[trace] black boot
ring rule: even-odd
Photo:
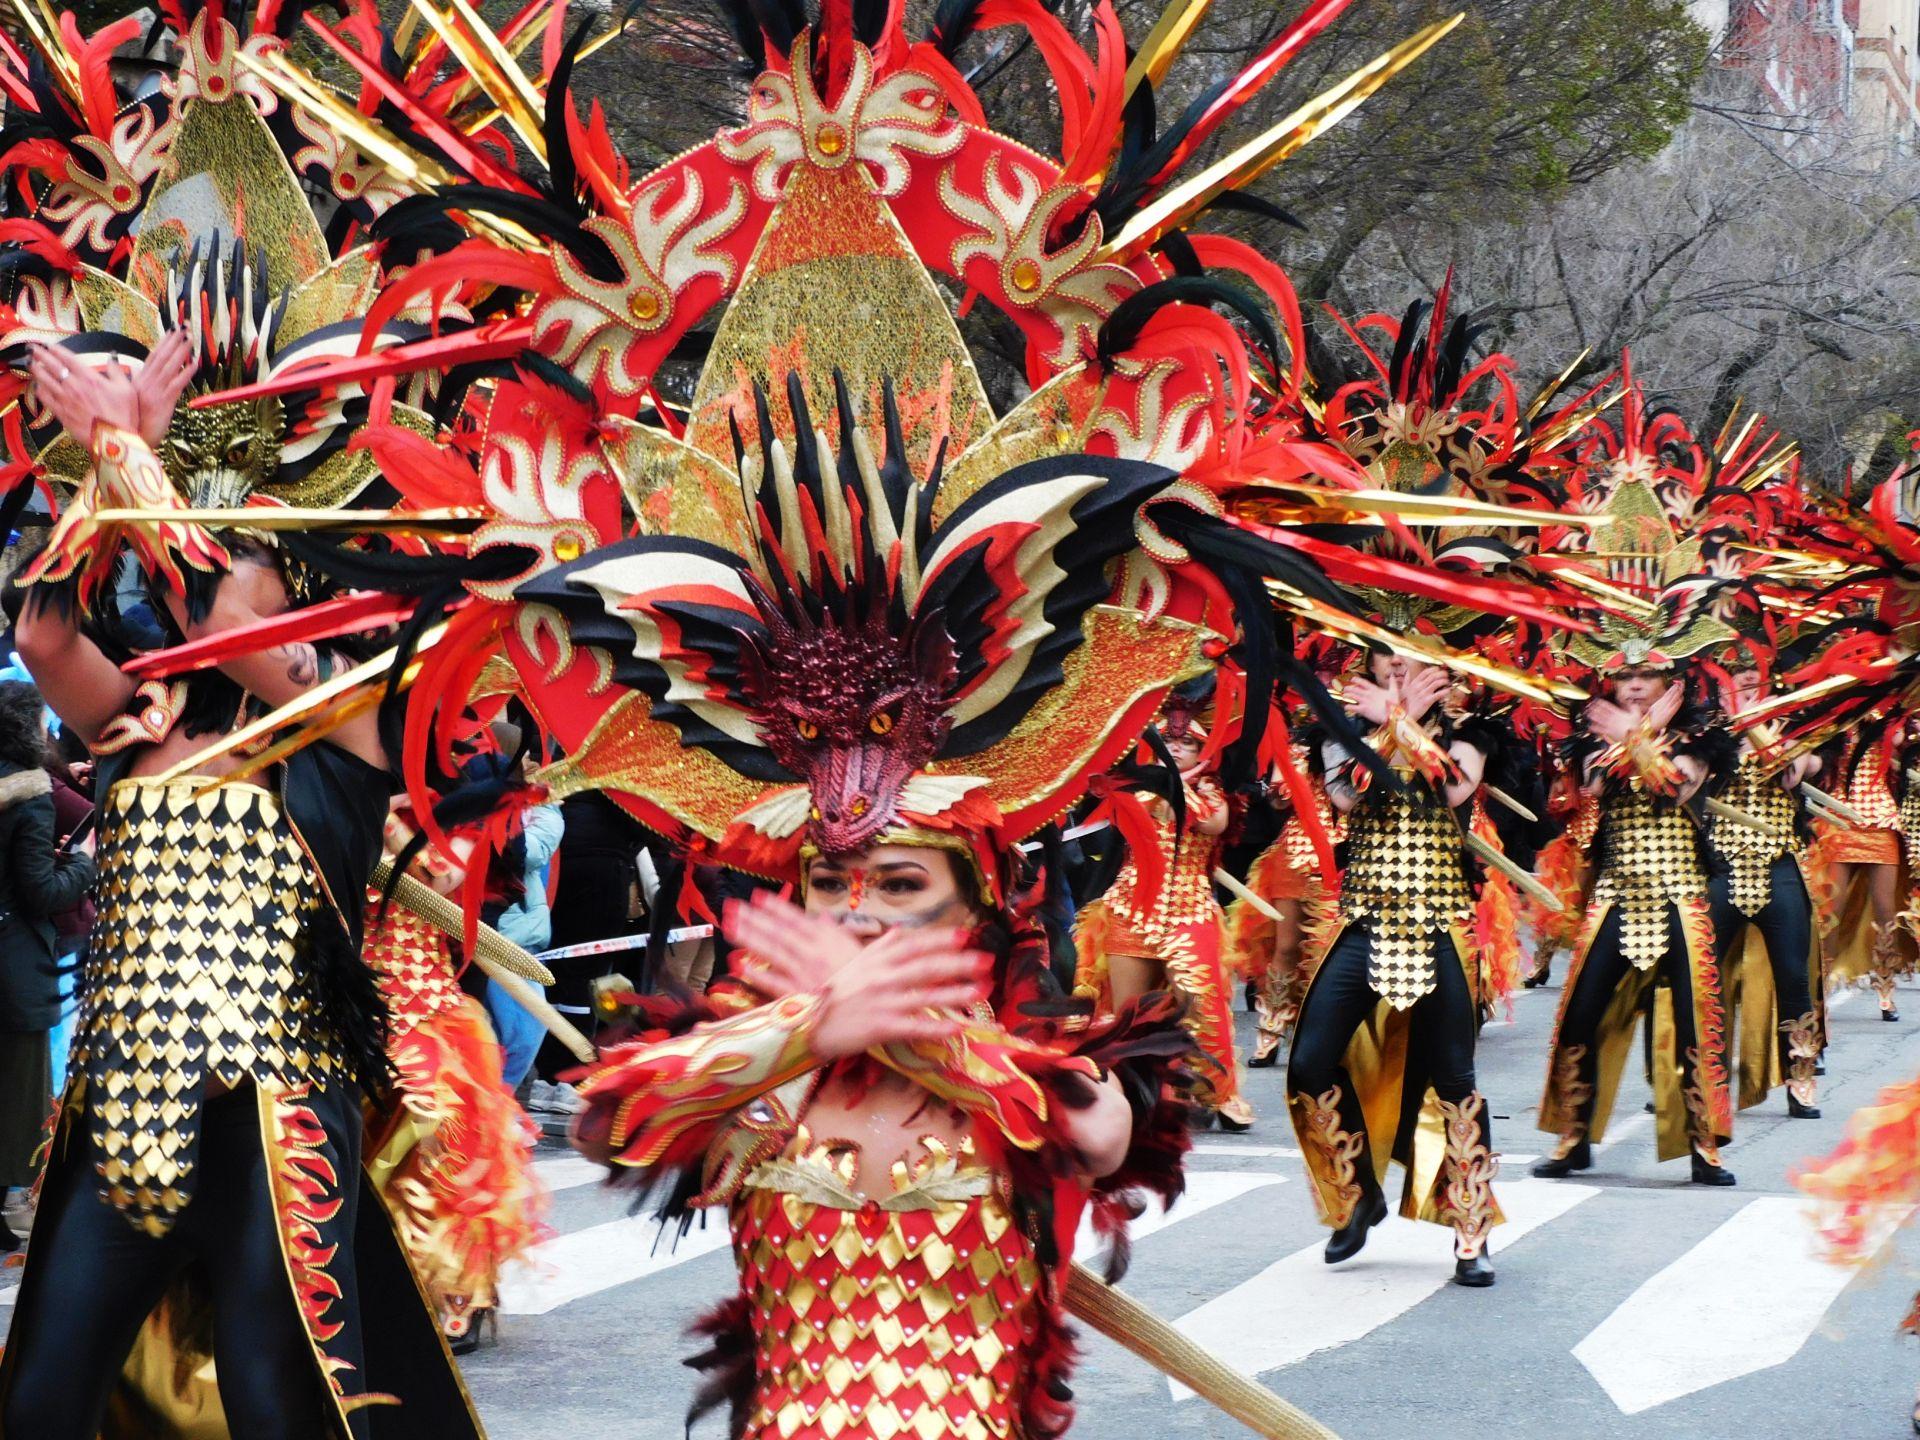
[[[1789,1092],[1788,1097],[1788,1113],[1790,1118],[1803,1119],[1817,1119],[1822,1117],[1822,1110],[1817,1106],[1804,1104]]]
[[[1255,1053],[1247,1060],[1247,1068],[1272,1068],[1277,1067],[1279,1060],[1279,1047],[1277,1041],[1274,1048],[1263,1053],[1256,1049]]]
[[[1551,959],[1523,979],[1523,987],[1528,989],[1539,988],[1549,983],[1551,979]]]
[[[1572,1173],[1590,1169],[1593,1163],[1591,1145],[1584,1139],[1566,1149],[1564,1153],[1543,1158],[1535,1162],[1529,1172],[1536,1178],[1563,1178]]]
[[[1496,1275],[1488,1257],[1487,1250],[1483,1247],[1480,1252],[1470,1257],[1457,1257],[1453,1283],[1469,1288],[1487,1288],[1495,1283]]]
[[[1735,1175],[1716,1160],[1707,1158],[1696,1147],[1690,1155],[1691,1173],[1691,1183],[1713,1187],[1732,1187],[1737,1183]]]
[[[1327,1264],[1336,1264],[1352,1258],[1364,1248],[1369,1230],[1387,1219],[1388,1208],[1383,1192],[1370,1186],[1362,1194],[1349,1221],[1334,1231],[1325,1247],[1324,1258]]]

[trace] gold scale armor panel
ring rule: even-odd
[[[1348,816],[1347,863],[1341,879],[1340,910],[1343,921],[1368,923],[1372,939],[1368,983],[1395,1009],[1407,1009],[1435,988],[1434,937],[1470,921],[1473,901],[1461,864],[1462,842],[1457,822],[1442,802],[1420,792],[1416,780],[1405,789],[1386,793],[1356,809]]]
[[[1842,760],[1846,782],[1840,798],[1861,817],[1864,828],[1902,831],[1902,809],[1896,802],[1888,780],[1895,746],[1894,736],[1885,733],[1863,751],[1857,746],[1850,746]]]
[[[894,1440],[1020,1440],[1024,1351],[1035,1334],[1040,1270],[997,1177],[927,1138],[928,1160],[911,1173],[896,1163],[893,1193],[876,1202],[852,1191],[852,1155],[811,1144],[803,1128],[782,1159],[759,1166],[732,1207],[731,1226],[742,1285],[750,1302],[756,1349],[756,1386],[744,1440]]]
[[[230,1089],[250,1082],[283,1089],[346,1073],[347,1059],[302,986],[303,932],[321,907],[318,882],[276,797],[255,785],[217,787],[205,776],[174,780],[124,779],[110,789],[100,820],[98,913],[83,978],[72,1069],[86,1078],[89,1121],[106,1198],[149,1234],[165,1234],[191,1197],[200,1115],[209,1076]]]
[[[1768,774],[1753,751],[1741,754],[1732,782],[1723,798],[1727,803],[1772,827],[1773,835],[1722,817],[1716,819],[1708,836],[1715,852],[1729,863],[1730,896],[1738,912],[1751,918],[1765,908],[1771,896],[1770,872],[1775,859],[1793,851],[1793,828],[1796,816],[1795,801],[1774,775]]]
[[[1622,908],[1621,942],[1624,955],[1634,967],[1643,971],[1657,964],[1667,951],[1669,904],[1682,909],[1686,902],[1706,897],[1706,878],[1700,865],[1693,820],[1680,806],[1657,806],[1654,797],[1636,781],[1609,803],[1602,831],[1602,852],[1591,904],[1596,915],[1612,904]]]

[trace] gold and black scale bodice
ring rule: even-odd
[[[1645,970],[1657,964],[1667,952],[1669,904],[1678,907],[1705,898],[1708,883],[1700,862],[1696,831],[1691,816],[1678,805],[1661,805],[1637,780],[1607,802],[1600,837],[1599,869],[1591,902],[1595,915],[1611,905],[1621,907],[1621,951],[1635,968]]]
[[[1796,801],[1775,776],[1768,774],[1753,751],[1742,753],[1724,801],[1770,827],[1764,831],[1720,817],[1712,825],[1709,837],[1715,852],[1729,864],[1730,898],[1740,914],[1752,918],[1765,908],[1771,896],[1771,869],[1776,860],[1793,852]]]
[[[1407,1009],[1436,987],[1435,937],[1468,921],[1474,905],[1461,862],[1462,841],[1458,823],[1445,805],[1415,784],[1371,798],[1349,816],[1347,862],[1341,878],[1340,905],[1343,921],[1367,924],[1372,939],[1368,982],[1394,1009]]]
[[[164,1235],[191,1198],[202,1106],[209,1078],[230,1089],[251,1083],[279,1089],[321,1082],[349,1071],[342,1044],[318,1016],[304,980],[305,930],[321,908],[319,881],[277,797],[258,786],[187,777],[168,781],[138,778],[119,781],[108,793],[99,825],[97,918],[83,975],[72,1072],[85,1077],[87,1114],[105,1197],[146,1232]]]

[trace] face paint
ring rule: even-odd
[[[962,881],[953,855],[935,847],[882,845],[852,857],[814,859],[808,871],[805,907],[809,913],[825,915],[870,941],[892,928],[918,928],[935,925],[967,927],[979,919],[971,891]]]

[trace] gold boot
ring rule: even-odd
[[[1895,980],[1900,968],[1899,944],[1900,934],[1898,924],[1875,927],[1869,974],[1872,986],[1880,1005],[1882,1019],[1889,1022],[1898,1020],[1899,1016],[1894,997]]]
[[[1793,1118],[1820,1118],[1821,1112],[1817,1105],[1817,1082],[1815,1073],[1820,1051],[1818,1017],[1816,1012],[1810,1011],[1800,1017],[1781,1026],[1786,1065],[1789,1116]]]
[[[1491,1151],[1487,1106],[1484,1098],[1477,1090],[1460,1102],[1437,1101],[1445,1129],[1445,1179],[1436,1205],[1441,1218],[1455,1230],[1456,1283],[1469,1288],[1483,1288],[1494,1284],[1495,1274],[1488,1258],[1488,1237],[1494,1221],[1495,1207],[1492,1184],[1498,1170],[1498,1156]]]

